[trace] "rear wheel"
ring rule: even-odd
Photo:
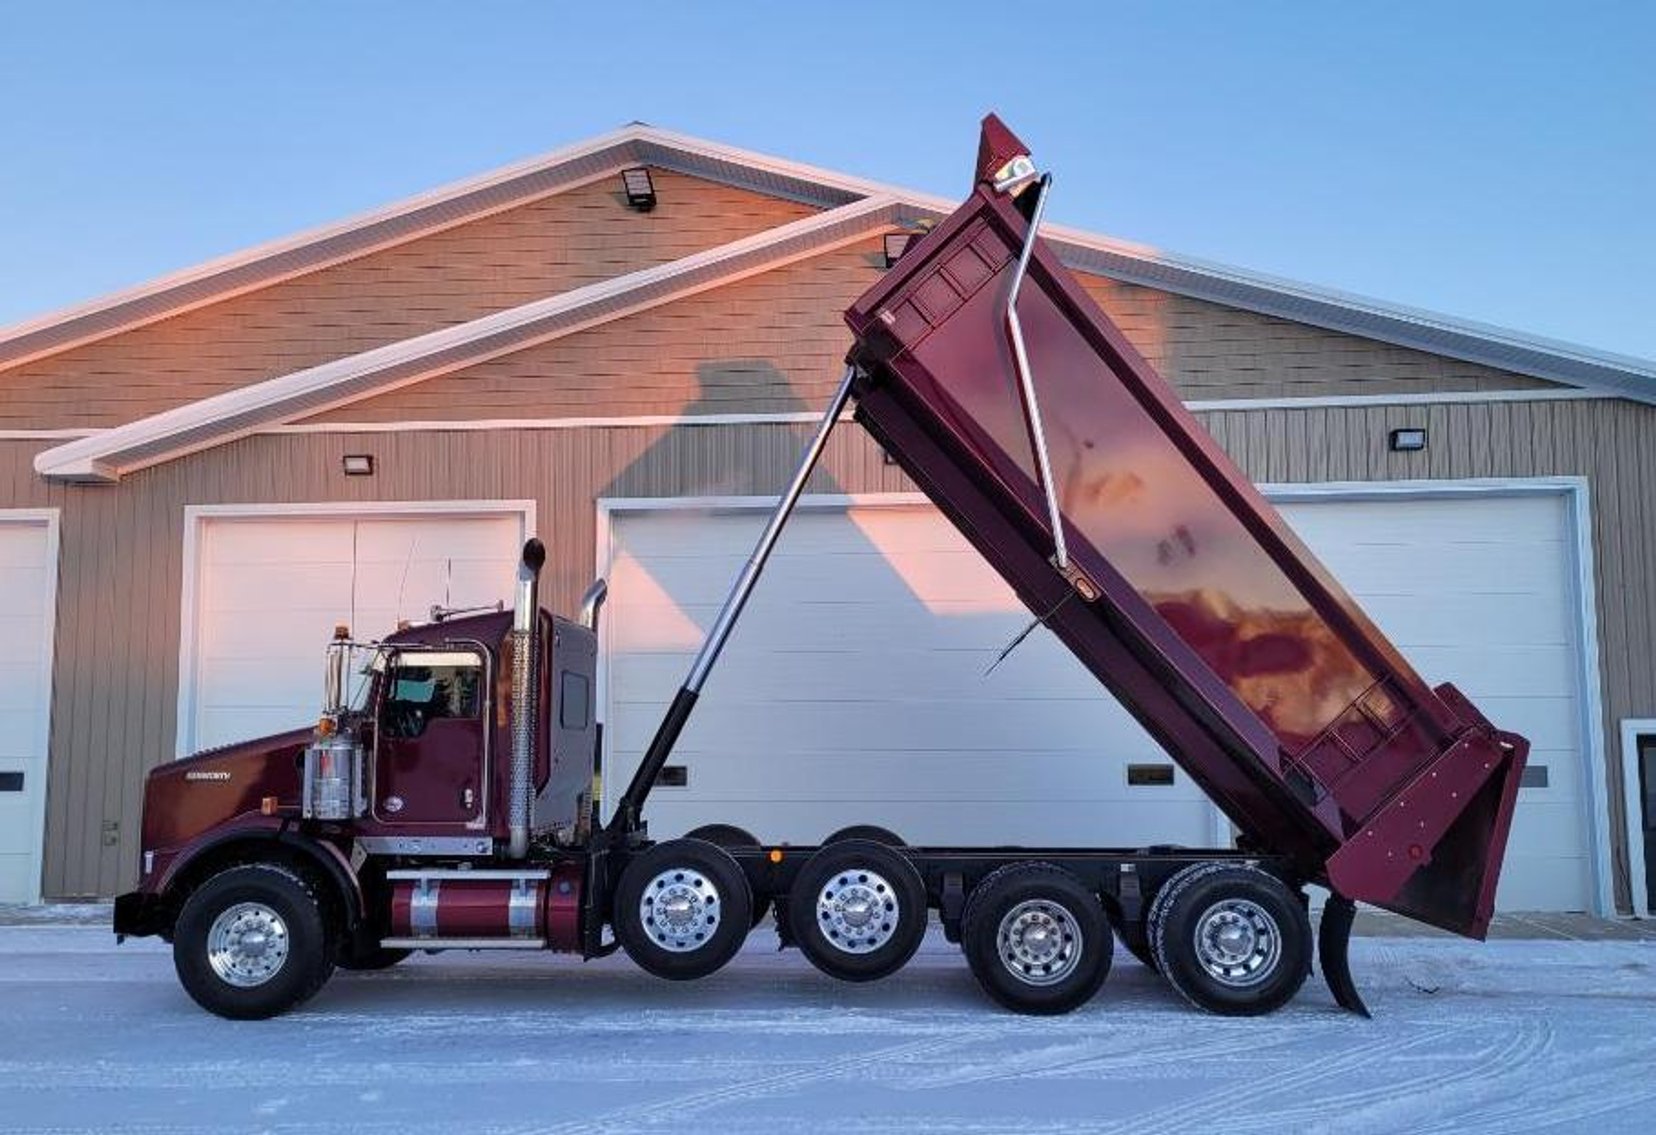
[[[174,931],[174,966],[187,993],[206,1010],[230,1019],[261,1019],[275,1016],[310,999],[334,972],[334,949],[325,911],[314,880],[299,872],[280,864],[250,864],[228,868],[207,880],[189,896],[180,913]]]
[[[726,851],[707,841],[684,838],[657,844],[631,860],[623,871],[615,893],[612,921],[617,939],[637,965],[656,976],[674,980],[690,980],[710,975],[727,964],[739,949],[751,925],[751,892],[741,867]]]
[[[809,859],[791,885],[788,915],[793,938],[812,965],[832,977],[855,982],[878,980],[895,972],[910,960],[925,936],[928,906],[924,882],[910,860],[884,844],[864,839],[851,839],[825,845]]]
[[[970,967],[985,991],[1000,1004],[1019,1013],[1057,1014],[1071,1011],[1090,1000],[1107,977],[1113,952],[1113,937],[1100,901],[1074,875],[1046,862],[1008,865],[990,874],[973,889],[966,904],[962,924],[962,941]]]
[[[1157,895],[1149,917],[1150,940],[1161,972],[1182,997],[1204,1010],[1223,1015],[1262,1015],[1280,1008],[1298,992],[1310,969],[1311,929],[1303,902],[1285,883],[1270,873],[1244,864],[1210,863],[1191,865],[1172,877]]]

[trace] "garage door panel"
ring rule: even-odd
[[[1062,706],[1071,701],[1115,705],[1113,699],[1103,698],[1093,677],[1061,647],[1037,640],[1038,631],[991,673],[985,674],[999,649],[941,650],[901,647],[870,652],[864,649],[829,650],[803,646],[774,652],[734,651],[722,658],[707,686],[717,697],[764,701],[802,697],[833,699],[864,697],[883,700],[900,690],[904,697],[968,697],[984,700],[1021,700],[1035,698]],[[660,702],[673,694],[688,670],[692,656],[685,652],[630,655],[627,665],[615,670],[611,694],[613,702]],[[811,674],[808,686],[802,687],[803,674]]]
[[[45,699],[40,699],[33,704],[0,710],[0,761],[13,762],[43,760],[39,730]]]
[[[800,508],[778,543],[778,555],[844,554],[848,550],[870,545],[895,551],[940,551],[951,554],[962,549],[961,537],[946,520],[926,506],[878,506],[843,509]],[[615,547],[651,561],[666,558],[700,558],[707,553],[707,529],[711,524],[727,534],[713,554],[746,556],[762,531],[768,517],[760,510],[744,509],[737,512],[722,510],[680,510],[619,514],[614,518]],[[847,523],[856,530],[848,542]]]
[[[256,520],[209,521],[203,541],[209,551],[210,563],[219,566],[233,567],[270,563],[273,546],[279,548],[284,562],[303,563],[349,563],[353,556],[354,536],[350,526],[329,518],[261,518]]]
[[[1586,857],[1562,857],[1533,854],[1516,841],[1509,846],[1497,892],[1497,909],[1512,911],[1549,911],[1585,909],[1581,896],[1591,893],[1591,869]]]
[[[1449,555],[1462,546],[1491,544],[1527,548],[1539,542],[1562,543],[1564,505],[1560,496],[1489,495],[1474,497],[1414,497],[1403,499],[1284,501],[1276,506],[1305,541],[1332,548],[1373,543],[1393,543],[1440,549]]]
[[[710,689],[680,741],[680,752],[713,751],[761,755],[796,752],[808,739],[830,737],[843,751],[899,749],[1000,752],[1010,756],[1033,749],[1063,749],[1090,752],[1140,746],[1135,738],[1122,734],[1130,720],[1122,709],[1102,703],[1063,706],[1063,713],[1049,713],[1045,702],[1014,706],[966,698],[943,700],[772,701],[722,697]],[[613,730],[616,752],[645,746],[662,716],[658,705],[615,705],[605,730]]]
[[[1476,646],[1443,647],[1423,645],[1403,650],[1413,665],[1430,682],[1450,681],[1475,700],[1491,695],[1514,696],[1557,696],[1561,684],[1573,676],[1575,666],[1571,648],[1560,645],[1538,646],[1514,646],[1498,651]]]
[[[1577,832],[1579,825],[1579,802],[1574,799],[1547,798],[1545,793],[1527,789],[1521,791],[1523,805],[1516,811],[1510,842],[1526,855],[1578,857],[1582,851]]]
[[[778,552],[768,563],[765,577],[770,591],[792,595],[843,598],[847,580],[856,580],[857,598],[869,602],[912,602],[923,605],[939,601],[982,606],[998,603],[1001,609],[1012,610],[1018,603],[1010,589],[976,552],[966,548],[920,555],[890,554],[870,548],[852,552],[803,554]],[[747,558],[745,553],[701,558],[686,557],[670,562],[656,560],[655,584],[676,604],[702,606],[720,604]],[[616,563],[609,575],[611,586],[621,590],[632,585],[634,574],[650,571],[630,554]],[[662,587],[664,580],[671,580],[670,588]]]
[[[17,659],[13,661],[0,661],[0,722],[6,713],[36,714],[45,699],[47,679],[38,656]],[[40,623],[36,619],[26,628],[34,633],[29,637],[38,640],[40,636]],[[30,641],[20,636],[0,640],[9,650],[13,644]]]
[[[886,605],[855,599],[837,603],[825,598],[782,603],[772,598],[762,602],[755,598],[730,640],[745,650],[759,652],[788,649],[803,642],[822,649],[868,651],[874,644],[913,639],[936,644],[939,649],[983,651],[991,659],[1030,621],[1027,612],[986,611],[969,607],[960,611],[940,604],[935,610],[912,604]],[[668,603],[650,603],[639,606],[618,606],[609,616],[615,636],[614,643],[619,650],[672,650],[693,653],[717,615],[717,604],[686,606]]]
[[[1456,646],[1474,642],[1481,648],[1513,646],[1568,646],[1573,638],[1569,615],[1561,605],[1526,594],[1459,595],[1446,604],[1444,595],[1425,596],[1354,596],[1373,620],[1400,649],[1416,649],[1426,646]]]
[[[330,562],[317,561],[255,564],[223,565],[213,573],[204,590],[204,609],[213,614],[256,614],[278,610],[303,609],[329,609],[348,614],[351,607],[350,560]]]
[[[200,751],[224,745],[315,725],[320,709],[320,687],[318,683],[306,699],[295,696],[292,703],[284,706],[260,706],[244,707],[216,705],[201,712],[198,717],[196,750]],[[299,702],[308,701],[308,705]]]
[[[1548,541],[1539,546],[1498,543],[1455,545],[1433,568],[1435,593],[1446,596],[1487,593],[1557,595],[1570,584],[1566,560],[1557,541]],[[1409,581],[1419,567],[1422,553],[1418,542],[1408,541],[1386,544],[1357,541],[1342,544],[1323,562],[1352,595],[1367,596],[1413,593]]]

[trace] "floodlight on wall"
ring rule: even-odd
[[[885,234],[883,240],[884,265],[888,269],[895,265],[919,234],[912,232],[898,231]]]
[[[643,167],[632,167],[621,172],[627,205],[640,212],[649,212],[655,207],[657,199],[649,169]]]
[[[1427,430],[1422,427],[1392,429],[1388,436],[1388,448],[1394,452],[1411,452],[1423,450],[1427,447]]]
[[[347,454],[342,457],[342,465],[344,474],[348,476],[371,476],[374,472],[374,456],[367,454]]]

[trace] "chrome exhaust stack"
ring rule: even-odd
[[[607,599],[607,581],[600,577],[590,585],[582,597],[579,609],[579,623],[587,629],[596,632],[598,625],[600,611]]]
[[[538,681],[538,660],[540,644],[538,582],[547,553],[541,541],[532,537],[524,546],[516,580],[512,632],[512,681],[510,793],[508,856],[515,859],[524,859],[528,852],[535,757]]]

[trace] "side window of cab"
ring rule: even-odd
[[[479,660],[469,655],[428,655],[410,654],[398,656],[386,672],[379,722],[383,736],[410,740],[423,735],[432,722],[447,719],[475,720],[482,715],[481,684],[482,668]]]

